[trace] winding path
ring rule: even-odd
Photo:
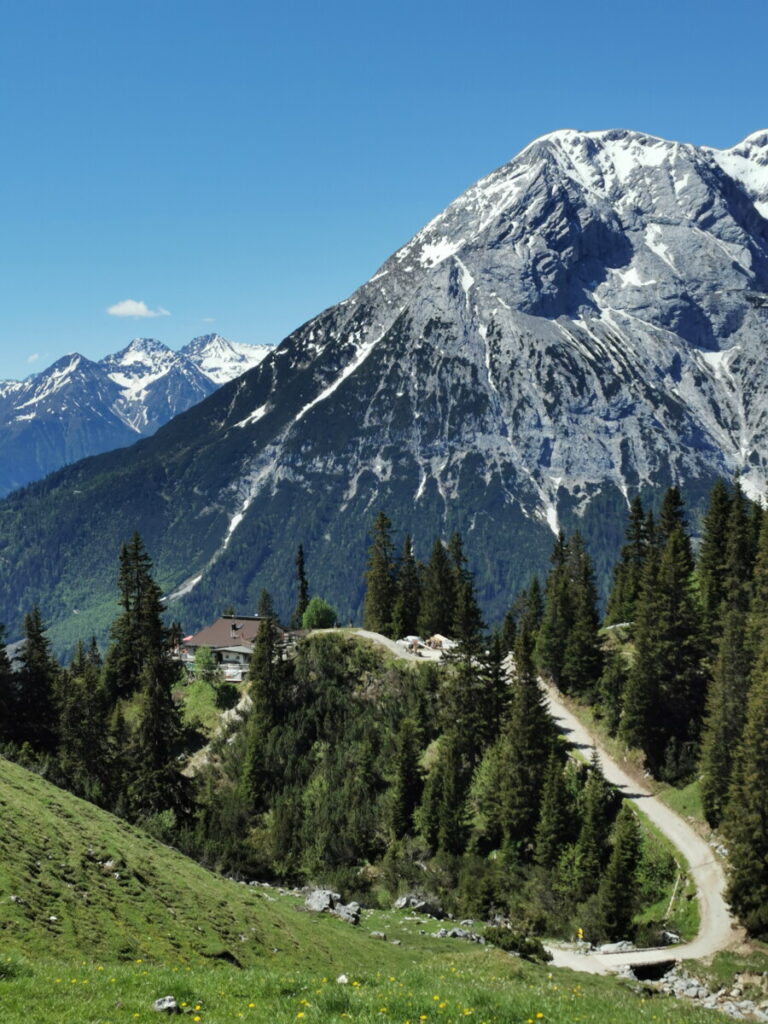
[[[620,790],[626,798],[635,803],[682,854],[688,862],[690,876],[696,887],[699,906],[700,925],[698,935],[689,942],[659,949],[642,949],[621,953],[598,953],[584,954],[555,947],[550,948],[555,965],[592,973],[610,973],[627,964],[634,965],[650,964],[682,959],[697,959],[709,956],[736,943],[741,936],[724,898],[726,880],[722,864],[711,848],[688,823],[644,787],[633,780],[629,776],[567,707],[555,687],[545,687],[551,714],[571,742],[583,748],[595,748],[599,754],[606,779]]]
[[[688,863],[689,873],[696,887],[699,906],[700,925],[698,934],[693,940],[679,945],[617,953],[584,953],[555,946],[548,947],[553,956],[552,964],[588,973],[601,974],[613,973],[625,965],[645,965],[683,959],[696,959],[710,956],[740,941],[741,932],[724,899],[726,881],[722,863],[708,845],[684,819],[627,774],[576,716],[568,709],[556,688],[545,686],[550,712],[570,742],[586,750],[597,749],[606,779],[641,809],[663,834],[680,852]],[[393,641],[377,633],[359,629],[355,633],[380,645],[405,660],[421,660]]]

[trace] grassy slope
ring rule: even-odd
[[[410,920],[403,913],[366,911],[360,928],[302,911],[302,900],[290,892],[256,890],[221,879],[107,814],[55,788],[17,766],[0,760],[0,933],[0,1019],[6,1024],[34,1020],[36,1024],[100,1024],[159,1019],[150,1007],[153,999],[170,993],[185,1004],[186,1019],[219,1024],[243,1020],[259,1022],[395,1021],[567,1022],[712,1021],[712,1016],[679,1001],[641,998],[614,981],[547,970],[468,943],[430,938],[437,924]],[[220,959],[225,952],[242,963],[242,970]],[[389,942],[370,938],[370,930],[386,931]],[[348,986],[335,983],[341,971],[349,976]]]

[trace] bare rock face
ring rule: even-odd
[[[14,503],[5,553],[13,572],[0,570],[0,621],[17,621],[35,597],[26,581],[38,579],[41,610],[53,622],[64,615],[74,576],[46,579],[45,553],[73,535],[81,549],[100,536],[93,578],[105,578],[128,523],[153,540],[159,571],[179,593],[173,616],[192,620],[234,595],[251,602],[252,565],[280,606],[293,607],[292,582],[283,571],[300,541],[312,553],[313,581],[346,620],[359,614],[360,593],[349,587],[349,565],[364,566],[370,520],[378,507],[422,545],[416,556],[426,557],[433,537],[461,529],[488,622],[500,619],[516,589],[545,569],[553,531],[582,528],[604,575],[619,544],[629,497],[677,483],[690,501],[701,502],[716,476],[739,479],[749,495],[764,493],[768,472],[768,132],[758,132],[728,151],[696,147],[629,131],[559,132],[542,137],[458,198],[398,251],[355,294],[301,326],[253,369],[115,460],[104,457],[72,467]],[[27,538],[23,525],[45,511],[58,535]]]

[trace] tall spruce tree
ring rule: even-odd
[[[17,716],[16,705],[17,701],[16,682],[7,653],[5,631],[4,625],[0,624],[0,745],[17,740]]]
[[[417,631],[421,597],[418,567],[414,556],[411,535],[406,533],[397,573],[397,587],[393,615],[393,636],[402,637],[414,635]]]
[[[118,584],[119,600],[122,611],[111,627],[110,636],[111,644],[107,652],[104,669],[106,691],[111,702],[130,695],[140,688],[147,664],[151,661],[165,661],[169,658],[171,639],[170,632],[163,622],[162,595],[152,576],[152,563],[139,534],[135,532],[130,541],[123,545],[120,552]]]
[[[728,839],[730,874],[727,896],[732,907],[753,937],[768,939],[768,742],[768,673],[763,672],[756,680],[751,690],[747,707],[744,734],[737,753],[732,786],[723,828]]]
[[[696,570],[702,606],[703,620],[706,635],[715,644],[719,628],[720,609],[725,596],[726,552],[728,535],[727,528],[731,507],[731,495],[726,483],[719,478],[712,487],[706,512],[703,519],[701,544],[697,561]]]
[[[529,859],[534,851],[536,825],[539,818],[540,799],[544,782],[542,767],[559,748],[555,726],[547,712],[544,696],[538,684],[532,654],[532,638],[524,628],[518,635],[514,656],[515,668],[510,684],[510,701],[508,715],[498,740],[499,786],[498,799],[501,831],[505,846],[523,859]]]
[[[605,936],[610,941],[624,939],[631,933],[633,918],[637,904],[637,891],[636,878],[641,859],[641,834],[636,816],[628,803],[624,801],[613,830],[613,844],[609,860],[600,881],[598,892],[598,910]]]
[[[424,568],[422,576],[421,602],[418,622],[420,635],[428,637],[436,633],[449,634],[453,623],[455,608],[455,576],[451,562],[441,539],[435,538],[429,561]]]
[[[614,573],[613,584],[607,605],[606,624],[634,622],[636,611],[636,605],[640,592],[644,565],[648,550],[647,524],[641,498],[637,495],[631,502],[625,540]]]
[[[718,827],[725,813],[736,751],[744,728],[750,674],[752,667],[752,656],[746,641],[746,616],[739,608],[733,608],[726,613],[708,696],[700,765],[702,802],[705,816],[711,826]]]
[[[583,900],[596,891],[605,860],[611,820],[611,791],[603,773],[601,764],[597,753],[593,751],[588,777],[582,793],[582,820],[575,851],[575,860],[574,895],[577,900]]]
[[[420,801],[423,786],[420,770],[420,749],[416,725],[410,718],[404,718],[400,724],[396,745],[393,788],[392,793],[391,827],[395,837],[399,839],[413,831],[415,811]]]
[[[59,675],[59,667],[51,653],[51,648],[39,609],[36,605],[24,618],[24,640],[18,657],[17,692],[16,708],[17,720],[14,729],[18,743],[28,742],[36,752],[53,753],[57,744],[57,709],[56,704]]]
[[[536,827],[534,861],[541,867],[551,869],[555,867],[570,836],[572,825],[572,817],[568,794],[564,779],[562,759],[553,753],[546,764],[539,819]]]
[[[599,619],[597,609],[597,594],[592,567],[580,534],[576,532],[568,544],[565,569],[567,573],[570,611],[568,629],[563,652],[560,685],[567,693],[584,694],[595,691],[603,666],[603,658],[599,635]]]
[[[396,566],[394,558],[394,547],[392,539],[392,523],[382,510],[375,519],[372,530],[372,542],[369,548],[367,569],[365,574],[366,582],[363,622],[366,629],[386,635],[391,633],[397,585]]]
[[[635,633],[636,657],[626,685],[620,733],[624,740],[643,749],[651,769],[669,781],[678,781],[690,776],[695,764],[705,703],[705,678],[702,662],[703,653],[700,614],[693,587],[692,572],[693,564],[690,541],[682,526],[682,509],[676,497],[668,501],[665,526],[659,535],[667,537],[657,565],[655,558],[649,555],[640,599]]]
[[[299,544],[295,560],[297,589],[297,599],[295,609],[292,617],[291,624],[295,629],[301,628],[303,616],[309,602],[309,586],[306,574],[305,565],[305,559],[303,545]]]

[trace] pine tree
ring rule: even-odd
[[[633,918],[637,902],[636,877],[641,857],[641,835],[636,816],[628,803],[624,801],[613,830],[613,846],[605,871],[600,881],[598,893],[598,912],[603,924],[605,936],[612,941],[626,938],[631,932]]]
[[[414,813],[419,803],[423,786],[419,768],[420,751],[416,726],[412,719],[404,718],[401,722],[397,738],[395,760],[395,774],[392,791],[391,827],[395,837],[399,839],[413,831]]]
[[[731,508],[731,497],[728,487],[722,479],[718,479],[711,490],[707,509],[702,523],[702,539],[696,569],[702,605],[703,618],[706,634],[714,640],[718,629],[720,610],[725,594],[726,550],[728,534],[727,526]]]
[[[93,657],[93,651],[89,652],[79,642],[70,670],[62,673],[59,691],[59,723],[60,745],[58,762],[60,771],[67,788],[78,795],[98,804],[105,805],[109,795],[112,767],[108,741],[108,732],[105,728],[107,717],[107,703],[98,666]]]
[[[364,602],[364,627],[369,630],[386,635],[391,633],[397,583],[392,536],[392,523],[383,511],[376,516],[372,531],[372,541],[368,554],[368,563],[366,573],[366,590]]]
[[[565,567],[567,575],[569,595],[568,627],[562,659],[560,686],[567,693],[584,694],[595,689],[602,671],[603,659],[599,636],[599,619],[597,611],[597,595],[592,567],[580,534],[575,533],[568,545]]]
[[[746,615],[735,607],[727,612],[709,691],[700,765],[702,802],[706,819],[713,828],[719,826],[725,812],[733,769],[734,758],[744,727],[749,678],[752,667],[751,653],[746,643]]]
[[[453,623],[455,607],[455,578],[450,559],[441,540],[436,537],[429,561],[425,567],[422,576],[421,602],[419,617],[419,634],[427,637],[436,633],[449,634]]]
[[[583,803],[582,820],[575,851],[575,898],[582,901],[597,889],[605,857],[610,829],[611,807],[611,791],[605,779],[597,752],[593,751],[588,778],[583,790]]]
[[[536,640],[536,662],[541,672],[558,687],[562,678],[562,669],[571,617],[569,580],[566,567],[567,547],[562,531],[558,536],[551,557],[552,567],[548,575],[545,590],[544,609]]]
[[[642,747],[653,771],[662,774],[670,782],[687,777],[693,771],[704,708],[705,680],[702,664],[701,622],[692,582],[692,557],[689,539],[679,524],[671,527],[657,566],[653,551],[649,556],[644,577],[635,632],[636,656],[626,687],[620,734],[626,743]],[[670,501],[671,508],[677,518],[681,513],[677,501]],[[668,509],[667,520],[672,523],[672,513]]]
[[[764,639],[768,632],[768,515],[763,515],[752,577],[752,597],[747,622],[747,631],[746,638],[755,666],[754,673],[758,676],[768,671],[768,645],[764,644]]]
[[[420,582],[418,569],[414,556],[411,535],[406,534],[397,574],[397,588],[393,616],[393,636],[398,637],[412,636],[417,632],[420,604]]]
[[[737,752],[733,783],[723,828],[728,839],[729,857],[731,870],[727,896],[730,903],[752,936],[764,939],[768,937],[768,743],[768,673],[763,672],[755,682],[749,695],[743,739]]]
[[[538,684],[532,657],[532,639],[525,629],[518,636],[514,656],[515,668],[510,687],[510,707],[498,743],[500,784],[498,797],[501,829],[505,845],[523,857],[528,857],[533,849],[543,783],[542,765],[546,764],[551,754],[559,749],[555,727],[547,712],[543,694]]]
[[[303,616],[309,602],[309,586],[305,569],[305,559],[303,545],[298,546],[295,562],[296,570],[297,592],[297,600],[291,623],[294,629],[301,628]]]
[[[553,754],[547,763],[541,801],[540,813],[535,835],[535,863],[544,868],[554,868],[569,837],[572,825],[569,798],[565,784],[561,759]]]
[[[659,560],[658,551],[655,546],[650,548],[644,569],[640,593],[637,604],[635,632],[635,657],[624,687],[623,703],[619,725],[619,736],[629,747],[636,747],[648,753],[656,748],[656,712],[659,696],[658,680],[655,667],[659,644],[657,615],[655,606],[658,580]]]
[[[35,606],[24,618],[24,639],[18,659],[17,691],[16,710],[18,718],[15,728],[17,742],[28,742],[36,752],[53,752],[57,743],[57,718],[56,697],[59,675],[59,667],[52,656],[39,608]]]
[[[16,704],[17,700],[16,683],[7,653],[6,646],[5,627],[0,623],[0,744],[17,741],[18,737],[17,732],[17,715]]]
[[[672,534],[679,528],[686,537],[687,525],[684,502],[677,486],[671,486],[664,494],[659,515],[657,539],[660,546],[664,546]]]
[[[640,593],[643,570],[648,551],[647,524],[641,499],[637,495],[631,502],[624,546],[621,550],[620,557],[615,569],[612,589],[607,603],[606,624],[634,622],[636,613],[636,604]]]
[[[107,653],[105,664],[105,685],[111,703],[122,697],[127,697],[139,689],[146,665],[158,658],[167,658],[171,645],[171,636],[162,619],[162,595],[152,576],[152,563],[139,534],[135,533],[129,542],[123,545],[120,551],[118,589],[122,612],[110,629],[111,645]]]
[[[271,595],[266,589],[262,589],[259,598],[257,606],[257,616],[261,619],[269,619],[276,620],[276,616],[273,599]]]
[[[135,769],[128,791],[132,817],[137,820],[144,820],[165,811],[172,811],[178,823],[191,812],[191,803],[188,780],[179,773],[176,759],[180,751],[181,725],[180,713],[172,698],[171,687],[175,674],[175,669],[166,652],[161,651],[146,658],[139,681],[140,692],[138,721],[132,744]]]

